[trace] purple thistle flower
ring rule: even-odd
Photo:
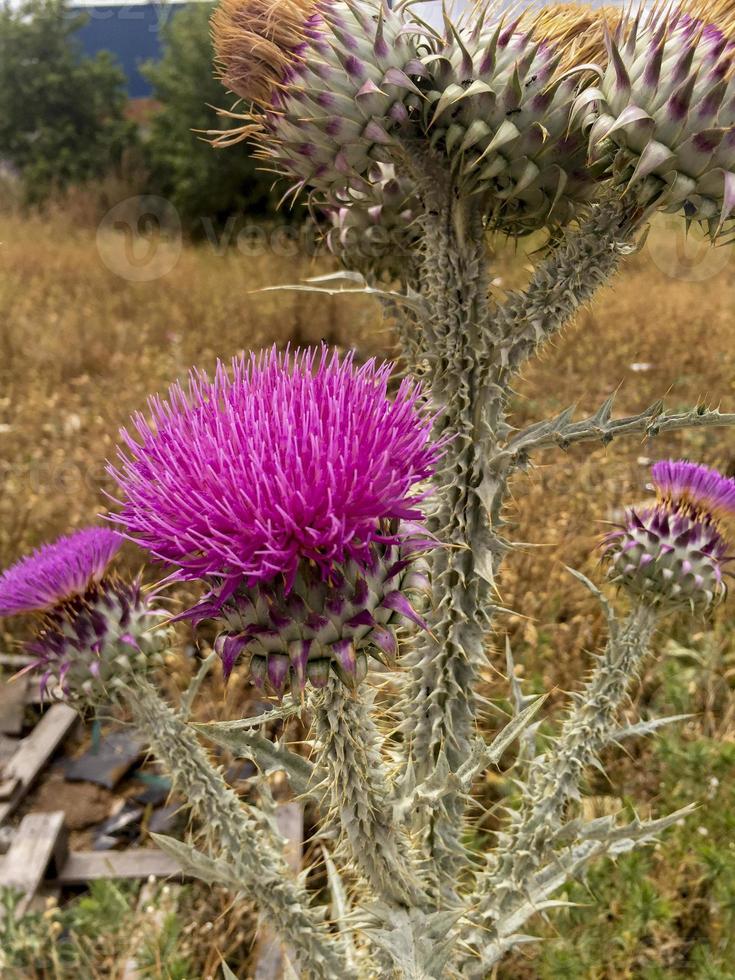
[[[167,615],[154,607],[155,596],[144,594],[140,581],[127,582],[108,573],[108,565],[123,543],[121,535],[106,528],[87,528],[41,548],[12,567],[0,579],[0,615],[7,616],[28,612],[44,613],[34,639],[26,648],[37,659],[27,668],[41,674],[41,692],[60,689],[65,696],[83,700],[109,699],[115,687],[125,682],[125,675],[132,670],[146,669],[162,661],[160,654],[167,634],[160,621]]]
[[[719,525],[719,517],[735,512],[735,482],[710,469],[683,461],[661,461],[653,466],[653,482],[659,498],[655,506],[638,511],[628,510],[626,525],[606,536],[604,541],[611,577],[638,597],[670,607],[707,608],[725,595],[724,570],[729,561],[728,544]]]
[[[405,593],[426,594],[428,585],[417,554],[430,544],[426,530],[411,523],[422,517],[416,484],[430,477],[444,445],[430,442],[433,423],[418,385],[404,380],[393,400],[388,397],[390,367],[369,362],[361,368],[322,347],[321,352],[278,353],[275,349],[235,361],[230,375],[220,363],[213,382],[200,372],[192,373],[187,390],[174,384],[167,400],[151,399],[152,424],[136,415],[133,434],[124,430],[119,468],[109,469],[123,491],[122,512],[114,519],[158,557],[176,564],[179,578],[206,580],[210,591],[198,605],[182,614],[195,622],[215,618],[222,629],[216,644],[227,677],[240,657],[248,653],[251,677],[281,695],[288,684],[297,693],[308,683],[323,687],[332,671],[347,684],[355,684],[367,674],[369,655],[390,665],[398,655],[395,631],[411,622],[424,625]]]
[[[11,567],[0,578],[0,616],[11,616],[21,613],[47,610],[78,595],[83,595],[95,583],[100,581],[111,561],[122,545],[122,536],[110,529],[91,527],[61,538],[54,543],[40,548]]]
[[[170,388],[168,400],[150,399],[151,424],[140,413],[133,418],[133,433],[123,429],[119,468],[108,468],[123,492],[120,515],[112,518],[157,557],[178,566],[180,578],[221,577],[233,586],[243,580],[249,587],[284,575],[291,584],[302,561],[312,562],[324,576],[345,561],[369,562],[371,543],[386,540],[385,521],[421,519],[421,495],[414,491],[415,484],[431,475],[442,448],[430,442],[433,419],[424,410],[420,387],[405,380],[392,402],[386,393],[391,367],[370,362],[357,369],[350,354],[341,361],[335,351],[280,353],[274,350],[233,361],[231,377],[220,363],[212,382],[203,372],[191,372],[187,390],[176,384]]]
[[[661,499],[677,510],[690,510],[703,519],[713,520],[725,514],[735,514],[735,480],[722,476],[719,472],[691,462],[667,460],[656,463],[652,469],[653,483]]]

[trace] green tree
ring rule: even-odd
[[[244,144],[216,151],[201,133],[221,126],[213,106],[228,106],[228,96],[213,72],[214,57],[209,28],[213,4],[196,4],[177,12],[163,29],[164,50],[160,62],[146,64],[145,71],[153,86],[155,99],[161,103],[161,109],[154,115],[146,143],[146,160],[151,173],[152,190],[168,198],[177,210],[184,226],[194,235],[203,234],[212,226],[221,226],[234,214],[262,215],[271,211],[274,201],[271,191],[273,176],[259,172]]]
[[[0,6],[0,162],[15,169],[21,177],[26,198],[31,204],[43,200],[52,190],[102,175],[120,160],[124,150],[134,139],[135,127],[124,118],[126,99],[124,75],[106,52],[91,58],[83,57],[74,35],[86,18],[71,15],[64,0],[28,0],[19,7]]]

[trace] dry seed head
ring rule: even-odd
[[[562,49],[563,53],[560,68],[566,70],[588,62],[602,63],[606,60],[605,43],[605,28],[614,33],[621,21],[621,11],[609,6],[595,9],[582,4],[572,3],[561,3],[543,7],[540,11],[534,11],[520,22],[531,30],[535,39]]]
[[[317,5],[313,0],[221,0],[212,16],[211,26],[218,73],[228,88],[245,100],[266,106],[271,104],[274,93],[292,66],[299,61],[298,49],[307,39],[307,26],[310,18],[316,13]]]

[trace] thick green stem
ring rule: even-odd
[[[366,880],[377,897],[388,905],[420,908],[427,902],[412,856],[412,846],[407,834],[393,819],[386,776],[380,752],[380,737],[371,716],[372,694],[361,689],[351,694],[338,679],[333,678],[326,689],[314,699],[315,726],[319,753],[316,769],[326,772],[324,786],[328,795],[327,801],[351,858],[351,863]]]
[[[414,654],[408,686],[404,732],[409,743],[413,768],[417,780],[428,779],[443,754],[451,771],[456,771],[467,757],[474,732],[476,709],[474,691],[484,656],[484,640],[489,627],[491,569],[503,546],[491,532],[482,489],[482,458],[493,449],[499,391],[489,391],[478,368],[477,352],[491,326],[489,321],[487,253],[481,216],[474,205],[456,201],[450,191],[437,186],[425,194],[428,212],[424,220],[424,267],[422,287],[431,313],[425,334],[431,350],[431,393],[439,413],[436,425],[437,438],[451,438],[436,478],[437,494],[429,525],[442,545],[433,555],[433,604],[430,632],[421,639]],[[423,815],[423,830],[436,873],[436,884],[448,897],[452,895],[464,861],[462,842],[464,802],[459,792],[449,787],[437,807]]]
[[[229,865],[242,892],[256,901],[272,927],[294,952],[304,976],[327,980],[351,975],[338,940],[329,931],[320,912],[310,906],[307,893],[293,878],[284,860],[271,826],[261,814],[241,801],[210,761],[190,728],[144,679],[139,679],[125,692],[134,723],[171,776],[175,790],[185,799],[204,829],[211,846]]]
[[[575,703],[551,749],[533,761],[521,811],[507,840],[493,860],[493,868],[478,881],[476,921],[486,937],[492,938],[492,923],[516,904],[525,901],[528,885],[541,866],[552,859],[556,836],[563,824],[568,804],[579,797],[580,785],[585,769],[596,762],[600,751],[609,744],[616,729],[619,713],[649,651],[657,616],[651,608],[640,604],[631,614],[622,628],[614,630],[583,691],[575,697]]]

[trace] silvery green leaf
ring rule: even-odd
[[[319,293],[331,296],[355,295],[376,297],[404,306],[420,314],[425,313],[425,304],[422,298],[417,294],[402,293],[375,288],[367,285],[354,288],[348,286],[331,288],[327,286],[308,285],[308,283],[300,284],[285,284],[262,288],[254,291],[260,293],[275,291],[297,291],[311,293]]]
[[[356,960],[356,953],[349,928],[347,927],[347,923],[350,910],[346,891],[341,877],[326,848],[322,847],[322,853],[326,869],[330,892],[332,909],[331,918],[342,938],[346,958],[349,966],[354,967]]]
[[[220,657],[216,652],[212,652],[203,660],[197,673],[190,683],[182,699],[181,710],[184,717],[188,716],[203,682],[211,669]]]
[[[276,720],[286,720],[292,717],[301,715],[304,709],[303,705],[285,699],[281,706],[273,708],[263,713],[249,718],[218,722],[208,723],[210,728],[225,732],[237,732],[257,728]]]
[[[210,884],[218,883],[228,885],[235,884],[230,866],[223,860],[213,858],[196,849],[193,845],[168,836],[152,833],[150,837],[162,851],[174,859],[179,865],[182,871],[198,879]]]
[[[498,764],[503,754],[512,744],[528,727],[547,699],[549,695],[543,695],[534,699],[532,703],[511,719],[490,744],[486,744],[483,739],[477,739],[473,744],[470,757],[457,773],[464,791],[468,792],[475,777],[489,768]]]
[[[692,714],[681,714],[677,715],[643,721],[620,729],[611,736],[611,742],[618,742],[631,737],[644,736],[651,734],[659,729],[668,725],[687,720],[695,716]]]
[[[225,748],[238,758],[249,758],[266,774],[281,771],[286,773],[295,793],[299,795],[309,795],[314,767],[310,762],[258,733],[227,727],[230,723],[200,723],[192,725],[195,730],[209,740]]]
[[[391,958],[398,976],[413,980],[427,980],[446,976],[445,971],[454,942],[454,927],[462,916],[459,912],[446,912],[427,914],[414,909],[408,910],[396,908],[384,910],[380,916],[382,923],[391,923],[392,928],[368,929],[368,934],[375,945],[386,952]]]
[[[581,572],[565,565],[566,570],[585,586],[595,597],[599,602],[605,613],[610,631],[613,632],[617,629],[617,618],[614,609],[607,598],[595,584],[586,576]]]

